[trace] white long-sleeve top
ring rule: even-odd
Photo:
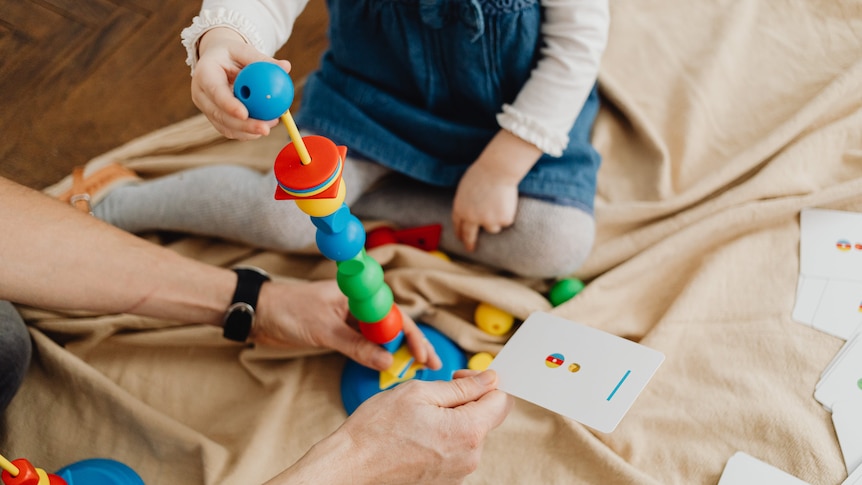
[[[541,29],[544,45],[541,49],[541,58],[513,102],[502,106],[497,118],[500,127],[533,144],[548,155],[559,156],[568,144],[568,134],[597,79],[600,61],[606,45],[609,26],[609,13],[608,0],[540,0],[546,16]],[[215,27],[228,27],[234,29],[261,52],[271,56],[288,41],[296,19],[306,6],[309,0],[203,0],[202,10],[190,26],[182,31],[182,41],[188,52],[187,62],[193,71],[196,62],[198,41],[205,32]]]

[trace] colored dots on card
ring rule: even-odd
[[[546,357],[545,361],[545,365],[550,368],[556,368],[563,364],[566,358],[561,354],[555,353]]]
[[[860,378],[857,382],[857,386],[861,389],[862,389],[862,378]]]
[[[580,364],[576,363],[573,363],[569,365],[568,370],[573,373],[574,373],[578,372],[581,368]]]

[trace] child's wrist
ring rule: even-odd
[[[229,27],[215,27],[208,30],[201,35],[198,41],[197,54],[198,60],[202,57],[207,49],[213,45],[225,42],[236,42],[247,43],[245,38],[237,31]]]
[[[492,174],[503,180],[516,185],[524,178],[542,155],[542,151],[535,146],[502,128],[484,150],[475,163],[480,166],[487,173]]]

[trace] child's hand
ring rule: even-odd
[[[289,72],[291,64],[287,61],[276,60],[261,53],[249,44],[234,30],[226,28],[215,28],[203,34],[198,45],[199,59],[192,78],[191,93],[193,102],[207,117],[216,129],[226,137],[241,140],[250,140],[269,134],[270,129],[278,123],[278,119],[266,121],[249,119],[247,109],[233,94],[232,85],[239,71],[248,64],[259,61],[263,61],[276,63]]]
[[[499,233],[503,229],[513,224],[516,213],[518,197],[518,185],[521,180],[540,157],[542,152],[533,145],[504,130],[500,130],[462,177],[458,185],[453,205],[452,217],[456,235],[468,251],[474,251],[480,228],[491,234]]]
[[[456,235],[462,242],[468,251],[474,251],[480,228],[491,234],[499,233],[502,229],[511,225],[514,221],[518,201],[517,181],[513,181],[499,173],[495,168],[475,162],[467,171],[459,183],[454,200],[452,217]]]

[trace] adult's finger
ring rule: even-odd
[[[487,370],[474,376],[455,379],[448,381],[435,381],[428,383],[432,385],[427,387],[428,397],[431,403],[441,407],[454,408],[475,401],[496,388],[497,378],[496,372],[492,370]]]
[[[433,370],[439,370],[442,366],[442,362],[433,346],[412,318],[399,309],[397,311],[401,311],[402,319],[402,329],[409,349],[411,353],[418,362],[425,365]]]
[[[514,400],[511,396],[500,390],[495,390],[485,394],[476,401],[470,402],[458,407],[456,411],[470,423],[479,424],[485,432],[495,428],[503,422],[510,412],[514,404]]]
[[[380,371],[387,370],[392,364],[392,355],[379,345],[368,340],[358,332],[346,325],[339,325],[325,338],[324,345],[340,352],[350,358],[363,365]]]

